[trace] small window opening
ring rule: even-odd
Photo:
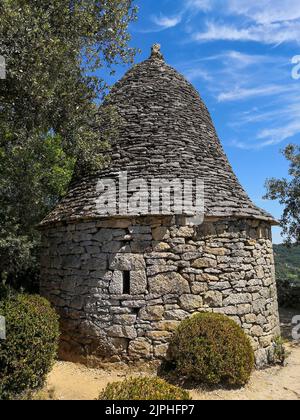
[[[130,294],[130,271],[123,271],[123,294]]]

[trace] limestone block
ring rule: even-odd
[[[210,282],[217,282],[219,279],[219,277],[212,275],[211,275],[207,273],[196,274],[196,279],[197,281]]]
[[[71,277],[65,276],[60,285],[60,291],[63,292],[75,292],[76,282],[75,278],[76,277],[72,276]]]
[[[96,255],[100,253],[100,247],[98,246],[94,246],[95,245],[91,246],[86,246],[86,251],[89,255],[90,254]]]
[[[189,252],[182,254],[181,258],[186,261],[189,261],[197,259],[200,255],[200,252],[198,251],[194,252]]]
[[[213,312],[218,313],[219,313],[230,316],[231,315],[237,315],[237,308],[234,306],[226,306],[228,307],[217,308],[213,310]]]
[[[138,225],[134,225],[136,226],[130,226],[128,229],[131,234],[151,234],[151,228],[152,227],[143,225],[144,226]]]
[[[211,259],[207,258],[198,258],[192,263],[192,267],[195,268],[199,268],[197,269],[203,268],[207,268],[216,267],[217,265],[217,264],[216,260]]]
[[[154,276],[161,273],[164,273],[177,271],[177,266],[173,265],[168,265],[164,264],[162,265],[158,265],[152,266],[147,268],[147,275],[150,276]]]
[[[209,284],[209,288],[212,290],[227,290],[231,288],[231,284],[228,282],[212,282]]]
[[[256,275],[258,279],[263,279],[265,276],[264,270],[262,266],[258,266],[256,269]]]
[[[110,311],[111,314],[130,314],[131,312],[130,308],[123,307],[119,307],[118,306],[114,307],[111,307],[109,311]]]
[[[120,238],[124,238],[127,234],[128,232],[124,229],[112,229],[112,235],[114,239],[120,237]]]
[[[85,301],[85,298],[82,296],[75,296],[71,301],[69,305],[71,309],[72,308],[78,310],[79,310],[83,309]]]
[[[140,295],[146,293],[147,287],[147,280],[146,273],[144,269],[140,269],[142,270],[134,270],[130,272],[130,294],[133,295]]]
[[[264,349],[259,349],[255,351],[255,356],[256,366],[258,369],[264,367],[268,364],[268,352]]]
[[[109,292],[114,295],[121,295],[123,292],[123,274],[121,271],[115,270],[112,275],[112,278],[109,287]]]
[[[66,269],[71,268],[75,268],[77,269],[81,267],[81,260],[80,256],[74,256],[70,255],[62,258],[62,268]]]
[[[247,293],[235,293],[237,294],[232,294],[223,301],[223,305],[225,306],[232,305],[236,305],[246,303],[248,303],[252,301],[252,297],[251,294]]]
[[[217,291],[208,291],[204,296],[204,304],[208,305],[210,307],[221,307],[222,305],[223,297],[222,293],[221,293]]]
[[[193,294],[198,294],[205,293],[208,289],[208,284],[203,282],[192,282],[191,285],[191,290]]]
[[[146,266],[144,257],[141,255],[135,254],[125,253],[123,254],[119,254],[113,255],[110,259],[109,264],[109,268],[112,270],[128,271],[135,270],[141,270],[145,269]]]
[[[203,248],[203,251],[208,254],[211,254],[217,256],[225,256],[228,252],[229,251],[225,249],[227,248],[214,248],[206,246],[206,247]]]
[[[136,308],[136,309],[144,307],[146,305],[146,301],[144,300],[139,299],[137,300],[132,300],[124,301],[122,302],[122,306],[128,308]]]
[[[257,314],[261,312],[265,309],[266,302],[265,299],[256,299],[252,304],[253,311],[256,315]]]
[[[185,294],[180,297],[179,302],[180,306],[183,310],[190,311],[196,310],[202,307],[203,305],[203,300],[201,296],[194,295],[190,294]]]
[[[164,307],[161,305],[157,305],[153,306],[147,306],[141,309],[139,313],[139,317],[141,320],[152,321],[156,321],[161,320],[164,313]]]
[[[87,257],[82,265],[82,269],[85,270],[89,270],[96,271],[100,270],[103,271],[107,269],[107,259],[105,254],[100,254],[102,255],[94,256],[87,256]]]
[[[188,293],[190,291],[189,284],[179,273],[173,272],[162,275],[158,275],[154,277],[148,279],[150,293],[157,294],[157,295],[176,294],[180,295],[184,293]]]
[[[128,346],[128,339],[126,338],[111,337],[108,342],[109,343],[114,347],[111,349],[113,354],[120,354],[118,355],[126,354]],[[115,360],[116,362],[120,361],[120,358],[116,358]],[[110,361],[113,362],[114,360],[114,359]]]
[[[254,314],[246,314],[245,317],[245,321],[248,323],[252,324],[256,322],[257,316]]]
[[[176,330],[180,323],[180,321],[172,320],[163,320],[165,321],[160,321],[153,324],[153,328],[159,330],[163,331],[167,331],[172,332]]]
[[[160,344],[162,345],[158,345],[154,346],[154,356],[158,358],[164,359],[166,356],[168,352],[169,345],[167,344]]]
[[[259,326],[257,325],[251,328],[251,334],[252,336],[261,337],[263,334],[263,329]]]
[[[140,337],[142,338],[136,338],[135,340],[131,340],[129,344],[128,351],[129,356],[135,359],[145,358],[149,358],[151,355],[152,346],[151,345],[147,339]]]
[[[194,236],[195,232],[194,228],[193,227],[183,226],[178,229],[176,236],[179,237],[188,238],[192,238]]]
[[[242,315],[249,314],[251,311],[251,305],[249,304],[241,304],[237,306],[237,313],[238,315]]]
[[[179,254],[183,254],[189,252],[193,252],[197,251],[196,246],[187,244],[183,245],[178,245],[175,247],[174,248],[174,252]]]
[[[134,339],[138,336],[137,335],[136,329],[132,326],[116,325],[112,325],[114,326],[109,327],[107,331],[108,336],[113,337],[118,337],[125,338]]]
[[[274,336],[270,335],[268,336],[263,336],[259,338],[260,345],[265,348],[266,347],[267,347],[271,346],[274,339]]]
[[[158,341],[164,341],[170,339],[170,338],[172,335],[172,333],[171,332],[163,331],[155,331],[151,330],[153,331],[148,331],[146,332],[146,336],[153,340]]]
[[[168,320],[174,320],[181,321],[188,317],[189,315],[189,313],[183,310],[179,309],[175,309],[171,310],[167,310],[165,313],[165,319]]]
[[[101,251],[105,253],[109,253],[114,254],[120,252],[122,248],[123,244],[121,241],[114,241],[116,240],[109,242],[103,244],[101,248]]]
[[[171,249],[169,248],[171,248],[169,244],[165,242],[159,242],[155,244],[154,243],[153,250],[158,252],[161,251],[167,251]]]
[[[135,324],[137,316],[133,314],[118,314],[113,317],[113,323],[115,324],[119,324],[129,326],[131,326]]]
[[[168,239],[170,236],[169,232],[167,227],[157,227],[152,229],[152,235],[154,240],[156,241],[160,241]]]
[[[106,243],[112,241],[113,235],[113,230],[111,229],[100,229],[97,233],[93,235],[92,239],[95,241],[102,243]]]

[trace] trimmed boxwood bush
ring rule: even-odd
[[[108,384],[105,390],[99,395],[99,400],[190,400],[189,393],[186,391],[176,386],[171,385],[161,378],[153,377],[141,377],[139,378],[129,378],[122,382],[116,382]]]
[[[52,366],[56,356],[59,334],[59,329],[58,318],[55,312],[51,307],[48,301],[38,296],[32,296],[19,294],[0,301],[0,315],[4,316],[6,320],[6,340],[0,340],[0,399],[11,399],[15,398],[28,390],[36,389],[43,385],[45,379]]]
[[[226,316],[220,314],[210,313],[199,313],[183,321],[179,326],[170,344],[170,356],[176,367],[176,373],[193,380],[210,385],[223,383],[232,386],[242,386],[247,383],[254,367],[254,353],[248,338],[242,329],[232,320]]]

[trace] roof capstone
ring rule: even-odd
[[[153,59],[157,59],[164,60],[164,57],[162,53],[161,52],[161,45],[159,44],[154,44],[151,48],[151,58]]]

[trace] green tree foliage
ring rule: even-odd
[[[132,62],[135,51],[128,46],[129,39],[128,26],[136,17],[136,10],[133,6],[133,0],[46,0],[2,0],[0,4],[0,54],[6,59],[6,80],[0,80],[0,226],[0,276],[17,282],[27,274],[33,275],[40,237],[34,227],[65,192],[73,172],[75,162],[80,160],[79,170],[98,169],[103,163],[102,152],[107,149],[111,137],[116,135],[120,120],[114,109],[108,107],[100,113],[97,104],[106,90],[105,82],[99,75],[102,68],[108,68],[113,71],[114,64]]]
[[[274,245],[275,260],[277,281],[284,281],[288,280],[290,282],[299,282],[300,286],[300,246],[296,246],[288,247],[282,244],[283,245]]]
[[[47,133],[50,129],[62,135],[64,146],[77,156],[96,139],[94,126],[97,110],[94,102],[103,93],[104,81],[94,73],[105,65],[110,67],[120,61],[126,62],[132,60],[133,50],[128,48],[129,36],[127,30],[128,25],[135,16],[135,10],[131,8],[132,0],[106,0],[102,1],[86,0],[75,0],[71,1],[57,0],[38,1],[32,0],[2,0],[0,7],[0,53],[6,60],[7,78],[0,86],[1,120],[1,140],[5,143],[8,137],[22,142],[25,128],[25,142],[31,133]]]
[[[39,240],[39,235],[35,225],[43,218],[45,214],[66,191],[66,187],[70,180],[74,169],[75,159],[66,155],[62,148],[60,135],[53,136],[49,135],[42,138],[33,135],[24,146],[12,144],[10,148],[6,150],[0,149],[0,189],[1,193],[0,198],[0,269],[1,277],[17,288],[22,284],[29,289],[37,280],[37,259]],[[31,279],[29,284],[23,284],[27,277]]]
[[[284,211],[281,220],[281,225],[283,229],[283,234],[286,235],[288,244],[294,242],[300,243],[300,146],[294,145],[288,145],[284,151],[284,155],[290,164],[289,175],[289,179],[268,179],[266,185],[268,191],[265,198],[273,200],[278,200],[284,207]]]

